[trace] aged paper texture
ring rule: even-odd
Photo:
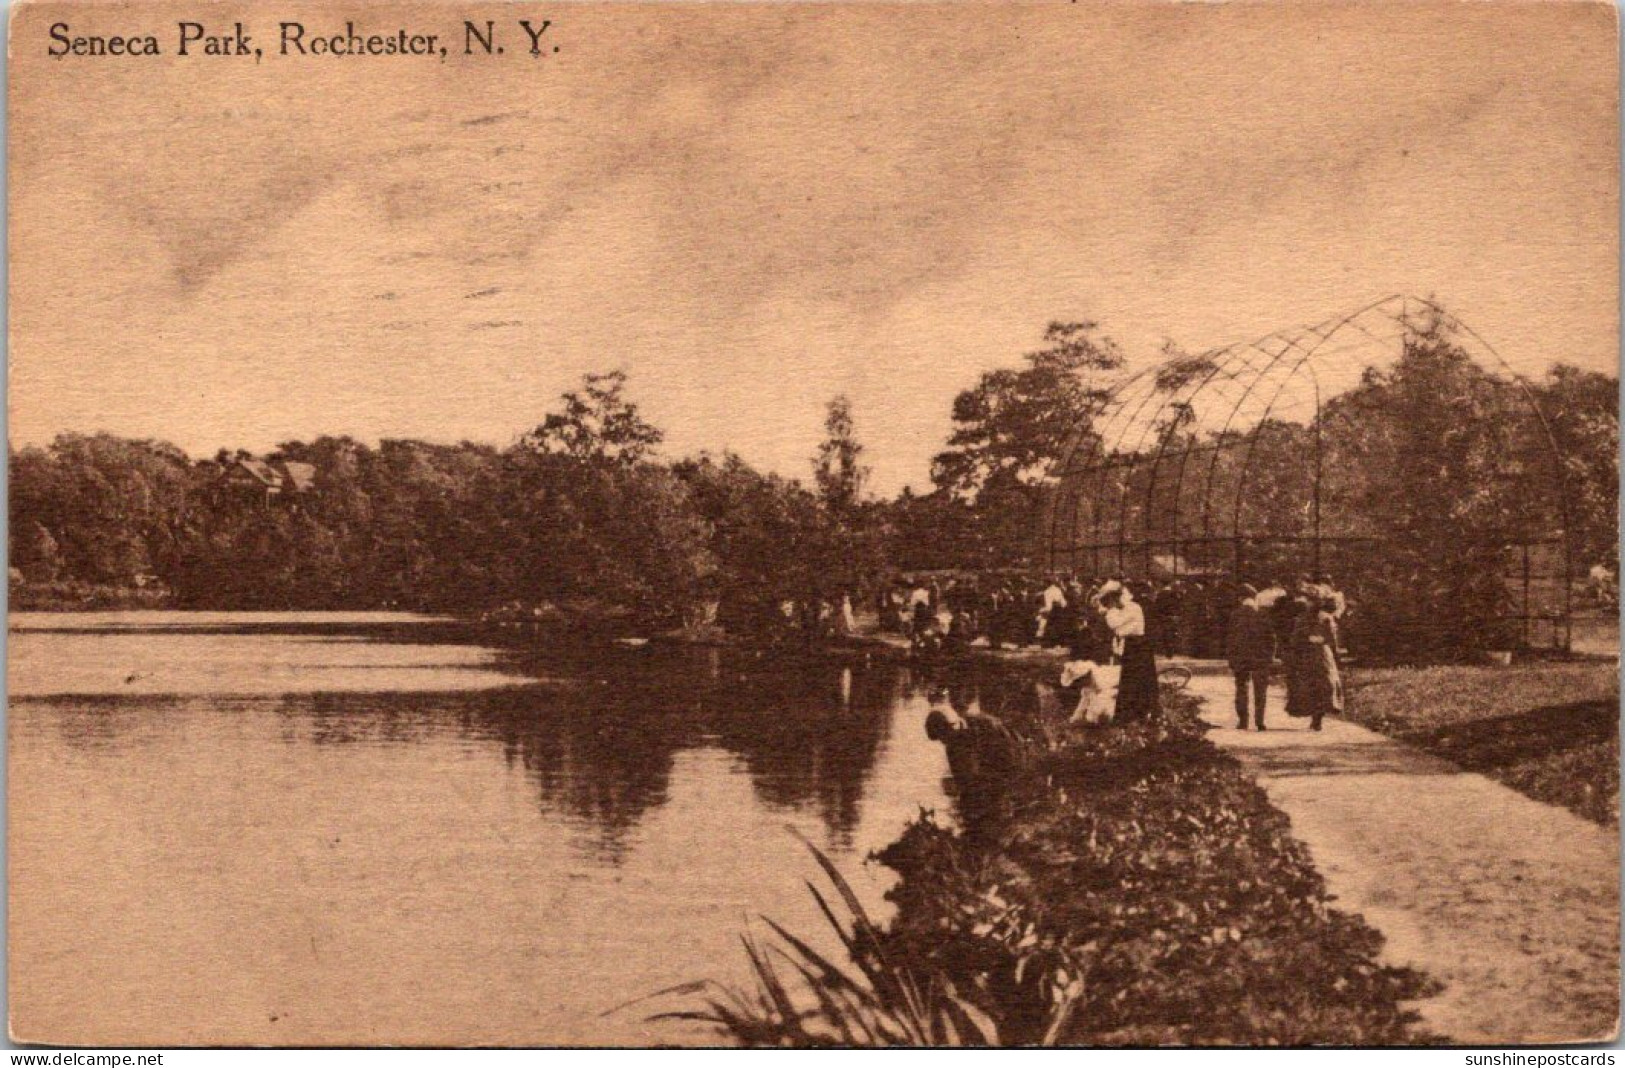
[[[9,23],[9,1027],[16,1042],[97,1046],[1212,1045],[1368,1046],[1578,1043],[1615,1036],[1618,1016],[1618,59],[1615,9],[1593,3],[21,3]]]

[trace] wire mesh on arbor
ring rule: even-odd
[[[1473,366],[1467,397],[1454,399],[1473,408],[1478,435],[1453,459],[1451,503],[1462,513],[1462,559],[1438,559],[1441,571],[1470,558],[1500,576],[1494,620],[1513,642],[1566,648],[1569,642],[1571,530],[1563,460],[1532,390],[1476,331],[1429,299],[1395,295],[1325,322],[1162,362],[1120,382],[1098,409],[1080,421],[1050,471],[1054,486],[1047,518],[1047,561],[1052,570],[1142,578],[1221,574],[1256,582],[1288,580],[1296,574],[1329,572],[1344,587],[1355,587],[1401,531],[1429,521],[1430,501],[1410,499],[1429,484],[1428,456],[1393,482],[1403,451],[1389,439],[1406,433],[1384,404],[1383,382],[1406,354],[1425,344],[1444,344]],[[1396,498],[1411,508],[1408,517],[1395,518]],[[1455,447],[1447,427],[1440,445]]]

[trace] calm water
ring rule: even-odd
[[[600,1015],[630,999],[690,979],[742,977],[737,935],[758,914],[816,933],[821,922],[803,884],[816,870],[790,827],[830,852],[877,908],[889,874],[862,858],[890,841],[921,806],[945,812],[942,753],[922,736],[925,696],[903,670],[884,665],[781,665],[755,655],[655,648],[549,652],[431,619],[397,616],[139,614],[12,616],[9,642],[11,997],[14,1030],[27,1039],[126,1045],[202,1043],[648,1043],[699,1040],[703,1033],[645,1021],[650,1005]]]

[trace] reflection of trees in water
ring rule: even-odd
[[[521,767],[536,786],[543,808],[585,825],[591,831],[590,851],[596,859],[619,862],[627,851],[629,839],[645,813],[666,803],[675,753],[694,744],[694,734],[684,718],[658,706],[620,702],[609,686],[502,694],[510,699],[486,710],[481,726],[500,742],[507,763]]]
[[[862,797],[873,771],[907,672],[892,667],[731,650],[650,646],[636,650],[588,643],[538,648],[534,643],[502,650],[502,659],[517,678],[557,680],[507,689],[463,692],[343,692],[257,696],[123,694],[26,698],[47,712],[47,728],[72,749],[105,751],[161,741],[173,731],[197,731],[221,717],[243,717],[242,729],[252,731],[256,711],[274,709],[278,739],[284,744],[403,746],[440,740],[493,742],[535,787],[542,810],[591,829],[590,852],[613,860],[620,856],[646,813],[666,803],[677,753],[712,745],[737,757],[761,803],[776,809],[815,812],[836,844],[847,845],[860,819]],[[493,635],[464,628],[285,624],[239,627],[226,624],[221,633],[256,631],[410,644],[488,641]]]
[[[705,721],[721,746],[741,756],[758,797],[767,805],[796,810],[815,808],[836,846],[847,847],[859,821],[861,800],[887,732],[896,676],[894,669],[820,665],[736,673],[736,680],[712,687],[701,701]]]
[[[775,809],[816,813],[834,843],[848,845],[861,817],[861,803],[890,723],[890,710],[902,700],[905,673],[889,665],[868,666],[736,651],[650,647],[634,650],[600,646],[507,651],[505,658],[528,677],[560,680],[537,685],[471,692],[315,693],[265,697],[123,695],[30,699],[49,710],[54,731],[70,748],[121,749],[171,729],[198,730],[202,717],[247,716],[270,705],[275,711],[283,744],[403,746],[444,739],[495,743],[510,766],[519,767],[536,790],[541,808],[589,830],[588,851],[612,862],[622,857],[645,814],[667,802],[675,759],[680,752],[712,745],[738,757],[760,802]]]
[[[317,744],[407,744],[441,733],[496,742],[510,765],[520,767],[535,787],[543,809],[592,828],[591,853],[610,862],[622,858],[642,817],[667,801],[677,753],[712,744],[738,757],[763,805],[818,814],[833,841],[848,843],[861,815],[861,800],[889,725],[888,711],[898,694],[896,669],[885,666],[847,668],[823,661],[780,661],[743,652],[677,649],[607,650],[600,647],[589,652],[564,650],[527,654],[519,665],[530,675],[567,680],[558,683],[469,693],[293,695],[280,700],[281,714],[306,723],[309,740]]]
[[[996,716],[1030,709],[1036,699],[1033,683],[1025,673],[1009,671],[998,665],[969,660],[960,660],[916,667],[907,674],[904,685],[910,698],[925,698],[934,693],[944,697],[956,712],[963,714],[974,710]]]
[[[590,832],[582,847],[596,859],[619,861],[642,815],[666,802],[675,753],[696,744],[696,734],[686,719],[652,703],[617,699],[616,688],[591,681],[473,692],[290,695],[279,700],[278,711],[288,722],[302,726],[305,740],[318,745],[406,745],[443,739],[494,744],[510,767],[518,767],[537,791],[542,809]]]
[[[45,712],[56,734],[68,749],[92,752],[131,747],[140,744],[143,729],[153,727],[152,708],[158,706],[175,709],[198,703],[196,698],[152,697],[135,698],[116,695],[52,695],[13,699],[8,719],[11,731],[18,731],[23,721],[32,722],[36,717],[18,715],[23,706],[32,706]]]

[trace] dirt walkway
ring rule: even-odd
[[[1266,733],[1236,730],[1230,679],[1198,676],[1190,689],[1206,699],[1203,716],[1217,728],[1208,737],[1232,752],[1255,774],[1274,804],[1290,816],[1295,834],[1308,845],[1340,907],[1362,914],[1387,937],[1386,959],[1419,968],[1446,985],[1442,993],[1418,1004],[1426,1028],[1458,1044],[1498,1045],[1608,1040],[1616,1030],[1619,1004],[1619,857],[1617,836],[1600,826],[1340,719],[1327,721],[1321,734],[1281,714],[1278,690]]]

